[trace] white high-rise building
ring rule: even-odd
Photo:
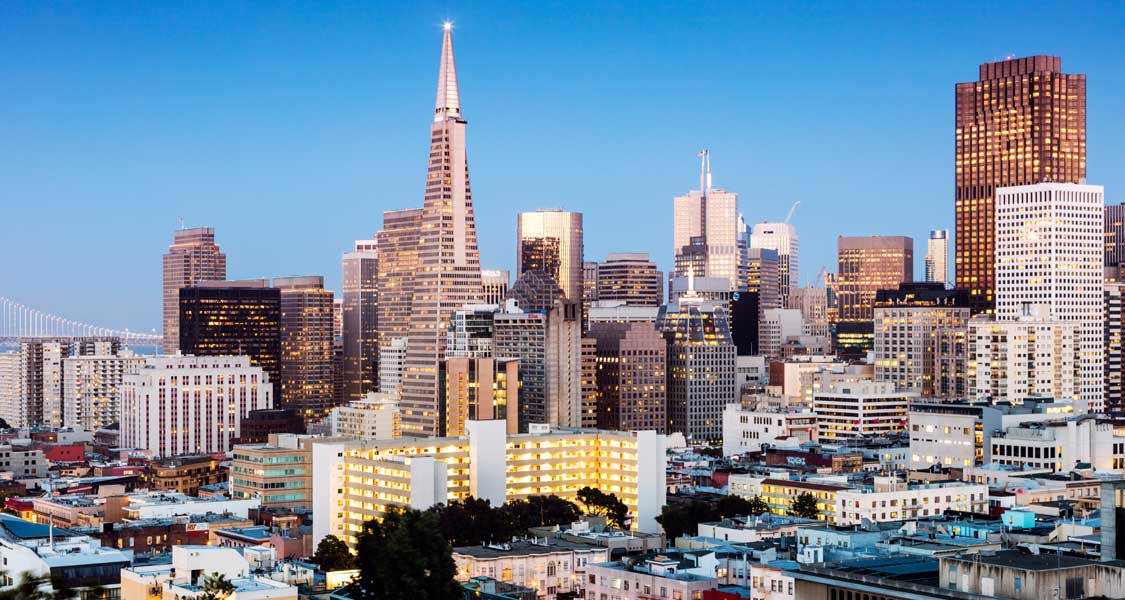
[[[729,281],[731,290],[739,289],[739,271],[740,255],[737,226],[737,193],[711,188],[710,162],[708,152],[703,150],[700,177],[700,189],[674,199],[674,275],[686,277],[690,273],[698,277],[720,277]]]
[[[326,418],[332,436],[361,440],[386,440],[399,438],[401,433],[400,414],[397,403],[389,401],[380,393],[370,392],[361,400],[351,402],[346,405],[334,407]]]
[[[240,436],[241,420],[253,410],[273,408],[273,386],[267,374],[259,367],[250,365],[250,358],[246,356],[188,356],[147,356],[144,364],[133,373],[124,375],[122,389],[121,446],[148,450],[156,457],[225,452],[231,449],[231,440]]]
[[[754,224],[750,237],[750,248],[775,250],[778,254],[779,294],[783,308],[799,308],[792,304],[791,297],[799,284],[799,267],[798,260],[799,240],[795,226],[787,223],[778,223],[767,222]]]
[[[948,230],[931,230],[927,245],[927,252],[925,258],[925,277],[926,282],[947,284],[949,280],[947,269],[948,245]]]
[[[6,352],[0,354],[0,417],[11,426],[18,426],[23,417],[23,407],[22,396],[23,382],[20,352]]]
[[[63,423],[65,427],[93,431],[119,422],[121,418],[121,389],[124,376],[135,371],[144,363],[144,358],[124,350],[120,355],[102,355],[74,356],[63,359]]]
[[[996,315],[998,321],[1011,321],[1023,314],[1025,304],[1047,305],[1051,319],[1076,324],[1079,371],[1078,394],[1081,405],[1091,412],[1100,412],[1104,406],[1103,334],[1104,192],[1102,186],[1062,183],[1042,183],[1032,185],[998,188],[996,194]]]
[[[982,315],[970,319],[967,328],[964,372],[968,397],[975,399],[1021,403],[1028,398],[1072,399],[1078,395],[1082,368],[1076,349],[1076,340],[1079,334],[1077,325],[1049,317],[1049,309],[1041,305],[1028,305],[1025,311],[1017,320],[1001,321]],[[954,346],[949,346],[953,352],[958,352]]]
[[[380,391],[388,400],[397,402],[401,397],[402,389],[402,381],[405,365],[407,342],[406,338],[397,338],[380,348],[379,359],[379,377]]]

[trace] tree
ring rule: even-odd
[[[324,571],[335,571],[353,569],[355,564],[354,558],[346,543],[335,536],[330,534],[323,538],[317,548],[312,560]]]
[[[460,600],[461,588],[455,580],[456,569],[450,545],[443,536],[436,513],[391,506],[380,520],[367,521],[357,537],[357,553],[356,562],[360,572],[357,584],[359,597],[383,600]]]
[[[60,578],[34,575],[24,572],[13,586],[0,591],[0,600],[68,600],[77,596],[77,590],[64,583]],[[6,575],[5,571],[0,571],[0,575]]]
[[[214,572],[204,576],[200,586],[203,592],[198,598],[200,600],[224,600],[235,592],[235,587],[222,573]]]
[[[523,500],[513,500],[506,503],[501,509],[502,517],[510,526],[510,530],[514,533],[525,531],[532,527],[549,526],[569,524],[579,520],[583,515],[576,504],[555,495],[543,496],[539,495],[529,497]]]
[[[718,512],[714,505],[703,501],[693,500],[685,503],[667,504],[662,508],[661,513],[656,519],[661,525],[669,542],[684,535],[697,535],[698,523],[718,520]]]
[[[443,505],[436,505],[427,510],[436,516],[439,528],[444,538],[454,547],[478,545],[488,541],[505,541],[511,538],[513,529],[511,525],[497,508],[492,507],[489,500],[476,498],[468,498],[464,500],[455,500]]]
[[[769,512],[770,508],[767,502],[760,496],[756,495],[749,500],[749,514],[756,516]]]
[[[815,519],[819,518],[819,510],[816,499],[811,493],[802,492],[794,501],[789,511],[789,515],[810,519]]]
[[[742,516],[748,516],[752,514],[752,507],[751,502],[740,496],[734,495],[728,495],[721,498],[716,504],[717,518],[721,519]]]
[[[587,486],[580,489],[576,495],[576,499],[581,503],[588,514],[601,515],[606,516],[609,524],[614,527],[624,528],[628,512],[626,505],[614,494],[603,492],[599,489]]]

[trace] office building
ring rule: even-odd
[[[723,416],[723,456],[732,456],[750,452],[760,452],[763,444],[773,444],[782,439],[789,439],[800,443],[817,440],[817,417],[814,412],[807,410],[773,411],[749,409],[735,402],[724,407]]]
[[[397,439],[401,433],[401,421],[397,403],[388,400],[381,393],[370,392],[362,399],[332,408],[326,419],[331,436],[352,439]]]
[[[956,287],[968,290],[976,312],[991,310],[994,304],[997,247],[995,198],[998,188],[1051,181],[1076,183],[1086,178],[1086,75],[1062,73],[1061,59],[1056,56],[1033,56],[981,64],[977,81],[956,84],[955,142]]]
[[[990,463],[1015,467],[1019,469],[1046,469],[1059,472],[1068,472],[1087,464],[1097,472],[1108,472],[1125,468],[1125,436],[1118,435],[1112,422],[1093,415],[1065,416],[1051,421],[1020,423],[993,434],[989,445],[986,449],[986,460]]]
[[[925,258],[925,282],[940,283],[944,285],[949,282],[947,269],[948,247],[948,230],[930,230],[930,236],[927,241],[927,250]]]
[[[468,421],[497,419],[505,422],[507,434],[518,433],[520,424],[520,360],[515,358],[494,358],[490,356],[455,357],[447,355],[442,365],[443,385],[441,430],[443,436],[452,437],[464,435]]]
[[[377,297],[376,320],[378,330],[380,351],[397,339],[405,340],[409,332],[414,282],[414,276],[419,266],[418,246],[423,214],[422,209],[406,209],[383,212],[384,227],[375,237],[379,255],[376,280]]]
[[[192,454],[221,453],[230,450],[232,441],[240,436],[241,419],[249,416],[250,411],[273,408],[274,391],[268,373],[246,356],[161,356],[146,357],[144,366],[124,376],[122,397],[121,446],[148,450],[155,458]]]
[[[133,372],[144,363],[144,359],[126,350],[118,354],[73,356],[62,359],[62,386],[63,426],[86,431],[95,431],[119,422],[121,418],[121,388],[125,374]]]
[[[1113,205],[1104,205],[1104,265],[1116,267],[1125,262],[1125,203]]]
[[[1125,382],[1122,358],[1122,343],[1125,338],[1125,323],[1122,319],[1122,310],[1125,306],[1123,291],[1125,284],[1105,282],[1103,286],[1103,336],[1104,408],[1105,412],[1118,412],[1125,408],[1125,397],[1123,397],[1123,382]]]
[[[440,392],[439,365],[444,356],[445,334],[450,313],[464,304],[479,301],[482,291],[479,256],[466,152],[466,123],[461,114],[450,27],[445,27],[435,115],[431,131],[430,158],[418,246],[418,266],[414,276],[405,370],[402,383],[403,434],[413,436],[429,436],[438,433]]]
[[[745,254],[744,273],[745,279],[744,284],[740,289],[752,293],[757,293],[759,300],[759,307],[761,311],[783,307],[780,292],[780,261],[776,250],[752,248],[747,250]]]
[[[953,402],[912,402],[909,417],[910,458],[908,465],[910,469],[926,469],[936,465],[943,467],[970,467],[985,463],[993,434],[1003,428],[1003,415],[1000,409],[987,403]]]
[[[831,389],[822,389],[813,393],[813,408],[818,420],[818,439],[825,442],[853,440],[901,432],[906,429],[909,403],[918,397],[918,393],[897,391],[893,383],[883,382],[855,381],[842,384]]]
[[[507,297],[510,285],[510,275],[508,270],[502,270],[485,269],[481,271],[483,291],[482,300],[483,304],[502,304]]]
[[[465,437],[412,440],[318,443],[312,446],[314,473],[327,473],[324,485],[314,486],[313,519],[314,545],[331,533],[352,546],[365,521],[381,516],[389,504],[425,510],[434,504],[472,497],[489,500],[493,506],[532,495],[555,495],[572,500],[579,489],[588,486],[616,495],[628,508],[633,528],[646,532],[660,531],[655,519],[665,503],[666,438],[652,431],[618,432],[537,426],[525,434],[506,435],[504,421],[469,421]]]
[[[277,392],[281,358],[281,297],[279,289],[270,287],[267,280],[257,280],[201,282],[192,287],[180,289],[180,350],[184,355],[205,356],[235,356],[244,355],[250,358],[250,364],[263,368]]]
[[[397,402],[401,398],[402,378],[405,370],[406,348],[406,338],[398,338],[380,347],[379,371],[380,391],[388,400]]]
[[[272,434],[266,443],[233,446],[230,478],[231,498],[236,500],[257,499],[263,508],[308,509],[312,507],[313,476],[312,445],[317,442],[341,441],[337,438],[326,438],[310,435]]]
[[[875,380],[891,382],[899,389],[915,391],[924,396],[934,396],[934,380],[936,371],[937,337],[936,332],[940,329],[956,329],[965,327],[971,313],[967,294],[962,290],[947,290],[943,283],[903,283],[894,290],[881,290],[877,292],[874,304],[874,336]]]
[[[660,306],[663,302],[663,274],[646,253],[609,253],[603,263],[587,263],[586,273],[593,275],[592,292],[587,292],[587,298],[591,301],[618,301],[637,306]]]
[[[913,240],[909,237],[887,236],[849,237],[839,236],[838,241],[838,272],[835,284],[836,297],[839,304],[835,342],[836,354],[846,358],[864,358],[873,348],[874,333],[873,316],[875,295],[881,289],[896,289],[900,283],[913,281]]]
[[[828,289],[823,287],[799,287],[794,289],[791,298],[791,307],[800,311],[806,328],[811,335],[822,336],[828,336],[830,332],[828,318]]]
[[[334,313],[333,292],[323,289],[323,278],[318,276],[274,278],[273,286],[280,291],[280,324],[281,338],[280,393],[277,398],[278,407],[296,409],[309,423],[321,420],[332,406],[336,406],[333,351],[333,333]]]
[[[1104,194],[1101,186],[1057,183],[1042,183],[1033,185],[998,188],[996,192],[996,258],[995,309],[998,321],[1012,320],[1023,314],[1026,304],[1046,305],[1052,319],[1077,326],[1080,369],[1079,397],[1090,411],[1101,412],[1104,400],[1103,341],[1103,259]]]
[[[760,355],[759,343],[761,331],[760,327],[762,311],[760,307],[760,294],[756,292],[739,292],[734,294],[729,303],[730,309],[730,325],[732,340],[736,347],[738,357],[744,357]]]
[[[202,281],[225,280],[227,276],[226,267],[226,257],[215,242],[214,227],[175,230],[173,243],[163,257],[163,352],[172,354],[179,348],[180,338],[179,328],[180,308],[179,292],[181,288],[194,286]]]
[[[379,256],[376,240],[356,240],[354,251],[345,253],[342,260],[342,293],[340,317],[342,330],[341,399],[347,401],[360,399],[370,392],[378,390],[378,357],[379,341],[378,308],[379,292],[378,288]]]
[[[719,277],[727,280],[732,290],[739,289],[738,273],[740,257],[737,226],[737,194],[717,189],[712,189],[709,154],[706,150],[701,153],[700,189],[674,199],[674,236],[675,276],[687,277],[689,273],[703,277]]]
[[[726,304],[702,300],[690,290],[676,302],[660,308],[656,326],[667,342],[667,415],[669,423],[668,432],[682,432],[689,442],[698,444],[720,440],[722,433],[722,413],[724,405],[737,400],[739,387],[736,375],[736,349],[731,336]]]
[[[804,331],[803,321],[800,311],[795,309],[779,309],[775,308],[762,311],[759,329],[759,344],[758,353],[768,357],[780,357],[782,353],[782,347],[789,340],[801,337]]]
[[[508,298],[514,300],[520,309],[530,312],[545,312],[550,310],[556,302],[565,298],[565,292],[553,277],[545,271],[536,269],[525,272],[518,278],[509,291]]]
[[[766,249],[776,251],[778,256],[778,295],[782,308],[795,308],[790,301],[794,291],[799,285],[798,255],[799,247],[799,240],[795,226],[788,223],[773,223],[767,222],[755,224],[752,229],[750,237],[750,249]]]
[[[667,346],[664,338],[651,322],[609,323],[592,323],[588,335],[596,342],[596,426],[601,429],[628,431],[651,430],[664,433],[667,425],[666,406],[667,397],[666,376]]]
[[[581,213],[552,209],[519,213],[517,220],[517,279],[530,270],[542,270],[558,283],[567,299],[577,301],[582,298],[583,286],[583,234]]]

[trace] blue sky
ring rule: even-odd
[[[671,264],[671,200],[697,183],[697,150],[711,149],[715,185],[738,192],[748,222],[782,219],[794,199],[802,203],[793,219],[801,236],[801,281],[834,264],[836,235],[912,235],[920,262],[928,229],[953,227],[953,83],[975,79],[978,64],[1012,55],[1059,54],[1067,71],[1088,74],[1088,172],[1090,183],[1105,184],[1109,203],[1123,200],[1125,153],[1125,5],[1118,3],[590,3],[549,2],[393,3],[10,2],[0,3],[0,200],[5,253],[0,263],[0,294],[60,315],[112,327],[150,328],[159,326],[162,255],[181,216],[188,225],[215,225],[233,278],[321,273],[338,290],[341,252],[380,229],[382,210],[420,206],[443,18],[455,21],[455,41],[483,265],[512,267],[516,212],[556,206],[585,213],[587,259],[599,259],[611,251],[649,251],[665,269]]]

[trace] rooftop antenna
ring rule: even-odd
[[[184,218],[180,215],[177,219],[179,228],[180,230],[184,230],[185,228]]]
[[[697,153],[701,160],[700,188],[702,197],[706,198],[711,187],[711,177],[709,155],[709,151],[705,149]]]

